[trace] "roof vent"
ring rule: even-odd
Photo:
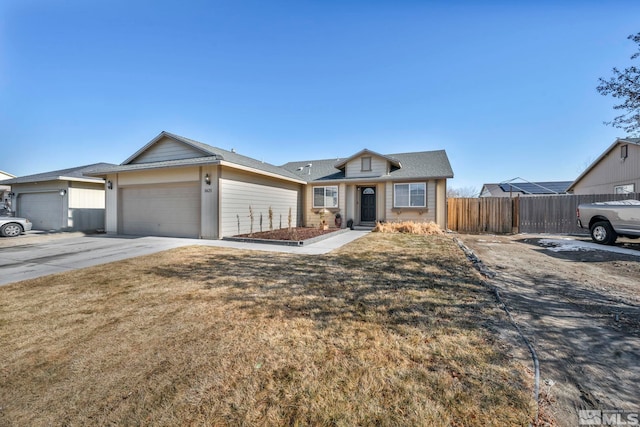
[[[305,169],[303,168],[307,168],[308,170],[308,175],[312,174],[311,173],[311,171],[312,163],[309,163],[304,166],[301,166],[296,169],[297,171],[301,171]]]

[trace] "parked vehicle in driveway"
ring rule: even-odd
[[[7,237],[15,237],[26,231],[30,231],[32,227],[32,223],[28,219],[16,217],[0,216],[0,236]]]
[[[14,212],[10,209],[10,207],[4,204],[0,204],[0,217],[4,216],[8,216],[11,217],[15,216]]]
[[[577,223],[580,228],[589,228],[592,240],[597,243],[609,245],[614,244],[618,236],[633,238],[640,238],[640,201],[636,200],[625,200],[621,201],[600,202],[587,204],[580,204],[577,209]]]

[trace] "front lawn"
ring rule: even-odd
[[[527,425],[536,411],[525,369],[508,357],[492,326],[502,313],[456,245],[448,237],[372,233],[326,256],[303,256],[194,246],[0,287],[0,425],[431,425]]]

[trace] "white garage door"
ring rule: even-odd
[[[169,184],[146,186],[125,187],[121,188],[120,213],[120,233],[130,235],[184,237],[196,238],[200,237],[200,190],[199,183],[185,183],[183,184]]]
[[[17,215],[29,219],[33,224],[33,229],[40,230],[60,230],[63,226],[64,215],[63,206],[63,197],[57,192],[38,193],[20,194],[18,198]]]

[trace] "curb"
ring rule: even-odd
[[[341,230],[329,233],[312,238],[304,240],[292,241],[294,240],[281,240],[265,239],[242,237],[223,237],[222,240],[239,242],[248,243],[257,243],[278,245],[287,246],[300,246],[307,245],[333,237],[343,234],[351,230],[347,228]]]

